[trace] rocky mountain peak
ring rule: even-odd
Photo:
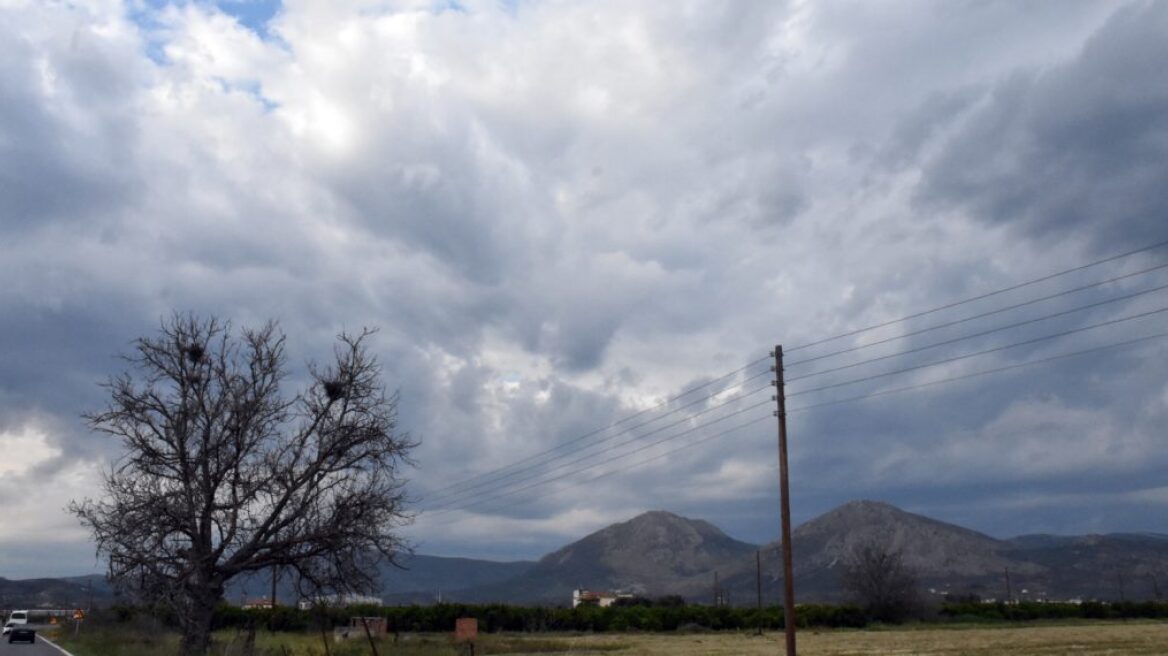
[[[650,511],[600,530],[545,556],[533,571],[531,576],[545,576],[590,587],[605,587],[630,591],[660,590],[669,582],[710,571],[721,563],[750,553],[757,547],[731,538],[709,522],[691,519],[663,511]]]
[[[859,500],[846,503],[798,527],[792,536],[797,546],[816,554],[813,559],[817,565],[832,567],[862,545],[878,544],[900,551],[908,564],[921,573],[948,573],[967,574],[1001,571],[1007,564],[1001,553],[1007,546],[1004,542],[975,531],[905,511],[885,502]]]

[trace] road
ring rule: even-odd
[[[62,652],[43,640],[39,630],[35,644],[21,643],[8,644],[7,635],[0,639],[0,656],[62,656]]]

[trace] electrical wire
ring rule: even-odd
[[[545,462],[514,470],[502,477],[494,480],[483,480],[461,491],[446,495],[430,508],[433,510],[458,505],[470,494],[476,490],[488,494],[519,484],[578,463],[597,457],[598,453],[589,454],[566,463],[558,465],[547,472],[534,474],[534,477],[524,477],[512,483],[504,483],[504,480],[535,469],[612,440],[629,431],[623,431],[581,448],[550,459]],[[1166,311],[1168,307],[1157,310],[1107,321],[995,348],[884,373],[791,393],[789,398],[817,391],[844,386],[888,376],[965,359],[1037,342],[1135,319]],[[1168,285],[1133,293],[1033,319],[1015,323],[890,355],[877,358],[793,379],[787,382],[853,367],[871,362],[884,360],[987,334],[1021,326],[1114,302],[1131,298],[1158,290],[1168,286]],[[696,417],[728,404],[729,400],[694,415],[616,444],[615,449],[689,421]],[[760,387],[742,395],[744,398],[760,391],[766,387]],[[762,372],[750,378],[757,378],[766,372]],[[692,402],[679,409],[691,406],[697,402]]]
[[[621,459],[699,430],[771,403],[771,400],[765,400],[758,403],[751,405],[705,423],[641,446],[631,451],[615,455],[605,460],[589,465],[585,468],[542,480],[538,480],[527,485],[497,494],[490,494],[478,497],[468,504],[429,510],[434,514],[441,514],[458,510],[464,510],[490,501],[494,501],[561,480],[577,474]]]
[[[603,438],[589,443],[578,448],[569,450],[542,461],[530,464],[492,478],[476,482],[459,490],[432,497],[426,500],[435,506],[445,505],[449,499],[460,498],[473,491],[505,480],[521,473],[534,470],[556,461],[606,443],[622,435],[629,434],[634,430],[658,421],[670,415],[711,399],[731,388],[727,388],[713,395],[699,398],[655,418],[627,428]],[[769,387],[769,384],[746,393],[737,393],[729,399],[679,421],[643,434],[635,439],[656,433],[678,424],[684,422],[728,404],[736,398],[745,398]],[[747,382],[769,374],[769,371],[762,371],[739,382],[736,386],[740,386]],[[544,456],[550,452],[544,452]]]
[[[788,409],[788,414],[800,413],[814,409],[851,403],[877,397],[913,391],[969,379],[991,375],[1104,351],[1132,346],[1168,337],[1168,331],[1105,345],[994,368],[914,385]],[[648,458],[602,472],[592,477],[568,483],[565,487],[572,488],[587,484],[605,477],[637,468],[706,442],[771,419],[772,415],[768,414],[667,450]],[[467,509],[480,504],[476,502],[465,506],[426,513],[431,516]],[[515,494],[522,490],[514,490],[491,499],[482,499],[483,503]],[[512,505],[522,505],[538,498],[533,496],[512,503]],[[631,455],[634,451],[595,465],[598,466]],[[537,485],[555,482],[568,477],[562,476],[542,482]],[[669,440],[661,440],[638,450],[643,450]],[[768,403],[764,402],[743,410],[742,413]],[[676,439],[684,434],[679,434],[668,439]]]
[[[644,415],[667,407],[671,404],[693,393],[725,381],[769,359],[769,357],[763,357],[748,363],[742,367],[706,382],[683,391],[653,406],[641,410],[610,424],[566,441],[558,445],[504,466],[438,489],[437,499],[446,499],[447,503],[437,506],[444,509],[431,512],[444,513],[488,501],[494,498],[493,493],[524,482],[532,478],[522,479],[497,487],[495,491],[488,490],[470,505],[462,506],[451,500],[464,496],[473,490],[496,485],[506,479],[530,470],[538,468],[572,454],[589,449],[630,431],[661,419],[725,392],[729,387],[669,411],[654,419],[633,426],[603,440],[586,445],[560,456],[556,456],[546,461],[537,463],[532,462],[546,457],[603,432],[622,425]],[[1053,279],[1168,245],[1166,240],[1044,276],[943,305],[863,328],[816,340],[811,342],[786,349],[788,353],[867,332],[942,311],[1030,286]],[[787,395],[788,398],[862,382],[966,359],[1055,338],[1167,311],[1168,307],[1149,312],[1070,330],[983,351],[875,375],[795,392]],[[986,316],[999,313],[1106,284],[1168,267],[1167,264],[1147,269],[1053,294],[946,323],[868,344],[790,363],[789,367],[842,354],[894,340],[962,323]],[[1125,298],[1121,297],[1074,309],[1040,318],[966,336],[920,348],[851,365],[800,377],[805,378],[853,367],[869,362],[891,358],[961,340],[968,339],[992,332],[996,332],[1086,309]],[[656,445],[679,437],[767,403],[765,401],[740,410],[718,419],[675,435],[664,438],[629,452],[620,454],[601,462],[588,466],[583,471],[633,454]],[[618,444],[615,449],[653,434],[692,420],[690,417]],[[535,482],[503,494],[507,496],[558,480],[564,477],[555,477]],[[566,466],[594,458],[600,454],[594,453],[556,467],[538,476],[545,476]],[[790,410],[797,412],[815,407],[821,407],[821,403]],[[738,383],[738,385],[763,375],[768,372],[763,372]],[[758,388],[741,397],[743,398],[766,388]],[[1021,364],[999,369],[1003,370],[1026,365]],[[708,412],[715,408],[710,408],[695,416]],[[1156,290],[1146,290],[1139,293],[1148,293]],[[737,427],[723,432],[728,432],[739,429]],[[671,451],[656,457],[663,457]],[[990,370],[986,373],[991,373],[998,370]],[[953,380],[958,380],[964,377],[958,377]],[[528,467],[522,467],[531,463]]]
[[[1168,240],[1160,242],[1091,262],[1037,278],[932,308],[866,327],[842,333],[785,349],[789,353],[860,334],[963,305],[1027,287],[1073,273],[1168,245]]]
[[[756,365],[769,360],[769,356],[765,356],[707,382],[690,388],[671,397],[653,406],[643,409],[614,422],[565,441],[554,447],[541,451],[509,464],[465,479],[461,481],[438,488],[434,493],[445,493],[452,490],[465,488],[468,483],[472,483],[484,478],[493,476],[522,465],[623,424],[636,418],[663,408],[676,401],[697,391],[724,381],[747,370]],[[705,397],[701,400],[711,398],[720,392]]]
[[[1060,297],[1163,269],[1168,268],[1168,263],[1160,265],[1059,292],[1027,301],[980,313],[959,319],[908,332],[902,334],[804,359],[784,363],[785,369],[869,348],[891,342],[953,326]],[[1154,290],[1163,289],[1158,287]]]
[[[774,386],[769,383],[754,389],[738,398],[716,405],[672,423],[658,428],[641,435],[636,435],[611,447],[618,448],[640,441],[647,437],[689,422],[698,417],[726,406],[733,401],[742,400]],[[499,490],[506,489],[515,485],[556,472],[599,456],[604,453],[592,453],[558,465],[542,473],[500,486],[496,489],[477,493],[491,495]],[[460,504],[464,498],[460,494],[458,499],[435,504],[429,509],[433,511]],[[703,426],[718,422],[738,414],[744,410],[739,410],[702,425]],[[643,447],[615,457],[620,457],[640,451]],[[748,407],[748,409],[771,402],[768,400]],[[695,427],[676,435],[683,435],[699,428]],[[657,441],[650,444],[650,446],[661,443]],[[529,489],[521,486],[520,490]],[[673,437],[665,437],[666,441]]]
[[[1080,306],[1066,310],[965,335],[934,343],[860,361],[830,368],[796,377],[788,378],[786,382],[792,382],[858,367],[865,365],[964,341],[1023,326],[1041,322],[1109,304],[1141,296],[1168,288],[1167,284],[1136,292]]]
[[[1127,347],[1157,339],[1168,337],[1168,331],[1115,343],[1047,357],[1031,361],[1013,364],[914,385],[891,389],[835,400],[807,405],[787,410],[788,414],[802,412],[814,409],[844,404],[882,396],[918,390],[939,385],[1003,372],[1021,368],[1043,364],[1111,349]]]
[[[950,363],[1022,346],[1036,343],[1085,331],[1133,320],[1161,313],[1168,312],[1168,307],[1158,309],[1056,333],[968,354],[873,375],[799,391],[785,395],[789,398],[873,380],[899,374]]]
[[[570,482],[562,487],[569,489],[594,482],[602,478],[634,469],[674,454],[678,452],[774,418],[772,413],[768,414],[683,444],[648,458],[602,472],[590,478]],[[470,507],[470,506],[432,512],[424,511],[423,518],[443,515]],[[517,506],[532,502],[541,497],[535,496],[528,497],[511,502],[510,506]],[[453,523],[453,519],[443,523]]]

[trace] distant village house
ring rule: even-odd
[[[382,606],[383,602],[381,598],[372,596],[349,593],[344,594],[339,594],[319,596],[311,599],[303,599],[298,604],[299,610],[309,610],[315,605],[335,607],[345,607],[359,605]]]
[[[635,595],[623,593],[593,591],[582,589],[575,589],[573,593],[572,607],[576,608],[580,606],[591,606],[606,607],[610,606],[619,599],[626,598],[631,598]]]

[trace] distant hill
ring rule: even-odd
[[[504,562],[464,558],[431,556],[415,554],[402,556],[397,566],[385,565],[380,570],[380,590],[376,593],[390,603],[432,603],[441,596],[449,597],[449,593],[469,588],[485,586],[517,577],[535,565],[533,561]],[[271,593],[271,579],[269,574],[261,573],[235,579],[231,583],[225,596],[229,601],[236,603],[245,598],[268,597]],[[288,577],[277,580],[277,600],[288,601],[298,598],[293,581]]]
[[[435,593],[492,584],[519,576],[535,566],[535,561],[519,561],[503,562],[464,558],[418,555],[406,556],[399,567],[383,567],[381,578],[382,593],[386,595],[405,592],[420,592]]]
[[[797,601],[842,601],[839,578],[841,564],[856,547],[867,543],[885,544],[902,553],[906,564],[916,572],[922,587],[937,598],[949,594],[1005,599],[1008,570],[1012,598],[1089,599],[1146,599],[1168,596],[1168,536],[1157,534],[1119,534],[1103,536],[1026,536],[1006,541],[875,501],[851,501],[796,528],[792,536]],[[566,604],[574,587],[617,590],[650,596],[679,594],[694,602],[712,603],[716,576],[720,592],[733,604],[754,604],[757,595],[755,546],[732,538],[707,522],[661,512],[651,512],[601,530],[545,556],[531,569],[512,580],[460,592],[455,598],[471,601],[503,601]],[[761,547],[765,603],[777,603],[781,597],[781,557],[777,541]]]
[[[1011,556],[1043,567],[1039,575],[1022,577],[1021,583],[1026,586],[1029,596],[1043,592],[1059,598],[1142,599],[1168,598],[1168,535],[1150,533],[1132,534],[1131,533],[1063,537],[1057,536],[1025,536],[1008,541]]]
[[[112,598],[112,593],[103,576],[89,576],[66,578],[46,578],[15,580],[0,578],[0,608],[10,609],[21,608],[46,608],[63,609],[88,607],[91,599],[94,605],[107,605]]]
[[[654,511],[602,529],[545,556],[532,568],[515,578],[498,584],[467,590],[456,598],[477,601],[501,600],[561,604],[570,602],[572,590],[578,588],[624,591],[637,594],[696,594],[697,590],[707,586],[706,577],[719,566],[753,553],[757,546],[733,539],[708,522],[685,518],[668,512]]]
[[[794,529],[792,536],[797,600],[840,601],[839,565],[856,546],[868,543],[884,544],[902,552],[906,565],[915,571],[923,588],[936,594],[975,595],[985,599],[1005,599],[1007,570],[1012,598],[1087,599],[1120,599],[1119,579],[1127,578],[1123,598],[1153,598],[1168,578],[1168,537],[1156,534],[1119,534],[1107,536],[1027,536],[1003,541],[965,528],[901,510],[887,503],[853,500]],[[764,583],[777,600],[781,567],[780,542],[764,546]],[[729,569],[726,584],[738,596],[755,594],[754,566]],[[1153,578],[1158,572],[1160,579],[1153,586]]]
[[[907,565],[917,573],[922,587],[938,597],[946,593],[1001,599],[1006,595],[1007,570],[1013,598],[1130,600],[1168,598],[1168,534],[1145,533],[1075,536],[1028,535],[1002,540],[875,501],[852,501],[798,526],[792,534],[797,601],[840,601],[839,574],[841,565],[856,546],[868,543],[884,544],[901,551]],[[722,594],[733,604],[753,604],[756,596],[755,549],[762,550],[765,603],[779,601],[781,562],[778,542],[760,547],[734,539],[706,521],[655,510],[604,528],[550,553],[537,561],[502,562],[417,555],[403,559],[404,569],[385,568],[381,595],[389,603],[432,603],[440,596],[446,601],[569,604],[573,588],[621,591],[653,597],[678,593],[692,602],[710,603],[714,596],[715,576]],[[0,580],[0,606],[76,606],[92,595],[96,604],[108,603],[113,595],[98,576],[67,579]],[[263,574],[234,582],[227,595],[229,601],[270,594],[271,579]],[[282,601],[294,599],[290,581],[280,581],[278,595]]]

